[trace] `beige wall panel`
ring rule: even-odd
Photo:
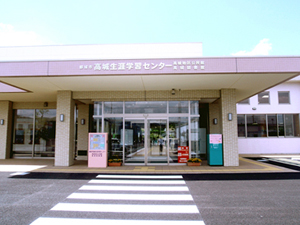
[[[78,105],[78,126],[77,145],[77,149],[80,150],[88,150],[88,136],[89,118],[89,105]],[[83,126],[81,123],[81,119],[85,119],[85,123]]]
[[[6,159],[10,158],[11,143],[12,123],[12,102],[8,101],[0,101],[0,120],[2,119],[4,120],[4,124],[2,125],[0,125],[0,159]]]
[[[222,123],[223,145],[224,162],[224,166],[239,166],[238,144],[237,127],[237,123],[236,102],[235,89],[221,89],[221,105]],[[232,113],[233,117],[232,121],[228,121],[228,113]]]
[[[56,109],[56,102],[48,102],[48,106],[46,107],[44,106],[44,102],[30,102],[32,103],[26,102],[14,102],[13,105],[13,109]]]
[[[75,138],[74,137],[74,106],[75,104],[72,98],[72,91],[58,91],[57,96],[57,113],[56,122],[56,139],[55,162],[55,166],[71,166],[74,162],[74,157],[75,153],[74,142]],[[64,121],[60,123],[60,116],[62,113],[64,116]]]
[[[141,101],[162,100],[197,100],[205,98],[219,98],[220,94],[219,90],[180,90],[182,91],[176,90],[175,95],[171,95],[171,91],[107,91],[99,92],[95,91],[87,92],[73,92],[73,98],[78,100],[83,99],[87,99],[103,101]]]
[[[221,134],[222,132],[221,109],[221,100],[219,99],[214,102],[210,104],[209,105],[209,118],[210,134]],[[213,120],[215,117],[218,121],[217,125],[213,124]]]

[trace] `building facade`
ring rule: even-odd
[[[299,125],[300,103],[299,94],[300,96],[300,79],[297,77],[260,93],[237,104],[238,122],[238,136],[239,154],[300,154],[300,134]]]
[[[107,132],[109,137],[109,156],[122,158],[124,163],[144,165],[158,164],[167,165],[178,164],[178,147],[189,147],[189,157],[206,157],[206,134],[222,134],[224,166],[238,166],[238,120],[236,103],[284,81],[300,74],[300,57],[228,57],[210,58],[202,57],[202,43],[188,43],[184,44],[171,44],[99,46],[60,46],[3,48],[0,52],[0,138],[0,159],[16,157],[55,157],[55,166],[71,166],[76,158],[85,157],[88,146],[88,132]]]

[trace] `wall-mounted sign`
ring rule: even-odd
[[[209,143],[212,144],[222,144],[222,134],[210,134],[209,137]]]
[[[178,163],[187,163],[187,162],[189,158],[189,147],[187,146],[179,146],[178,149]]]
[[[107,136],[108,138],[107,133],[89,133],[89,140],[88,159],[88,167],[106,168],[107,166]]]
[[[83,64],[79,65],[79,69],[82,70],[106,71],[139,71],[143,70],[148,71],[162,71],[167,68],[169,68],[175,70],[204,70],[204,61],[194,60],[190,60],[186,61],[172,61],[174,62],[166,61],[159,61],[151,62],[153,61],[148,61],[140,62],[142,61],[120,62],[99,62],[92,64]]]

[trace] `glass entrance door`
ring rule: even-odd
[[[124,138],[121,138],[120,147],[124,147],[125,158],[124,160],[126,164],[136,163],[141,164],[166,163],[168,162],[168,153],[167,149],[168,147],[166,137],[167,139],[167,120],[159,119],[125,119],[125,125]]]
[[[124,147],[125,157],[125,163],[145,163],[146,150],[145,145],[145,124],[144,119],[126,119],[125,122],[125,127],[124,138],[121,139],[121,141],[120,145]]]
[[[147,153],[145,161],[149,164],[156,163],[168,163],[168,153],[167,148],[168,150],[167,137],[167,120],[161,119],[148,119],[146,128],[147,130]]]

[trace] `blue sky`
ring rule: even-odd
[[[300,55],[300,0],[170,0],[25,0],[0,0],[0,46],[49,45],[101,44],[152,43],[203,42],[203,56],[259,55]]]

